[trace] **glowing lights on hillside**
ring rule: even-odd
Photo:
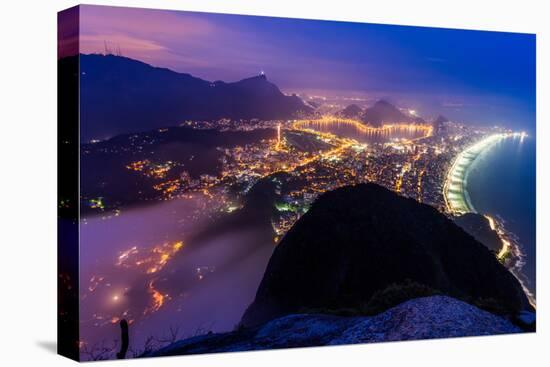
[[[91,199],[89,200],[89,204],[90,208],[94,209],[98,209],[102,210],[105,209],[105,205],[102,197],[98,197],[98,198]]]
[[[536,309],[536,299],[534,295],[527,286],[521,270],[524,264],[524,258],[525,256],[516,236],[506,230],[502,223],[498,220],[488,215],[483,216],[488,220],[490,228],[495,231],[501,242],[501,247],[496,256],[499,261],[504,264],[517,279],[519,282],[527,297],[530,304]]]
[[[167,242],[153,247],[144,251],[140,250],[137,246],[133,246],[126,250],[119,253],[114,266],[128,268],[138,268],[145,274],[152,275],[161,271],[168,263],[184,246],[183,241],[176,241],[172,242]],[[151,304],[143,311],[143,315],[145,315],[158,311],[171,296],[162,292],[155,286],[156,279],[153,279],[148,282],[147,291],[151,298]],[[109,301],[116,304],[122,301],[122,293],[116,292],[111,294]],[[94,290],[103,278],[92,277],[91,282],[90,291]]]
[[[127,267],[143,267],[146,274],[151,274],[156,273],[164,268],[164,267],[177,252],[179,252],[184,245],[182,241],[178,241],[171,243],[163,243],[165,244],[155,246],[151,249],[142,254],[138,247],[134,246],[120,253],[115,264],[116,266]]]
[[[281,126],[280,122],[277,126],[277,139],[276,148],[277,150],[280,149],[281,145]]]
[[[175,162],[169,161],[162,163],[153,163],[147,159],[143,159],[145,160],[140,160],[129,163],[126,167],[129,170],[136,172],[140,172],[148,177],[160,179],[167,177],[169,171],[175,166]]]
[[[150,164],[149,160],[141,160],[133,162],[132,162],[127,165],[126,168],[133,171],[139,172],[143,171],[148,164]]]
[[[148,292],[151,296],[151,306],[145,309],[143,313],[145,315],[156,312],[164,305],[166,301],[170,299],[170,295],[161,293],[158,289],[155,288],[154,280],[151,280],[148,284]]]

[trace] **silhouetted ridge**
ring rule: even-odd
[[[489,221],[487,218],[480,214],[474,213],[467,213],[454,218],[455,223],[492,251],[498,253],[502,247],[502,243],[496,231],[491,229]]]
[[[145,131],[161,127],[174,126],[188,119],[197,120],[212,120],[221,118],[244,119],[284,119],[294,117],[302,113],[310,113],[312,108],[304,104],[297,96],[285,96],[277,86],[267,80],[264,74],[232,83],[220,81],[211,82],[197,78],[189,74],[175,72],[169,69],[154,67],[143,62],[120,56],[91,54],[80,56],[81,139],[87,141],[93,138],[102,139],[125,133]]]
[[[361,117],[361,120],[366,123],[373,126],[380,126],[385,123],[387,124],[396,123],[424,123],[423,118],[411,116],[403,113],[400,110],[390,103],[384,100],[380,100],[370,107],[365,110]]]
[[[338,113],[338,115],[347,118],[360,118],[363,113],[363,110],[359,106],[355,104],[351,104]]]
[[[274,251],[254,300],[242,318],[242,323],[247,326],[260,324],[276,317],[306,309],[323,309],[356,308],[368,302],[375,293],[391,285],[411,281],[425,285],[442,293],[460,298],[472,303],[494,302],[513,314],[530,306],[516,278],[498,262],[493,253],[434,208],[400,196],[374,183],[341,188],[321,195],[311,208],[289,231]]]

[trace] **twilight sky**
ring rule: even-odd
[[[80,6],[80,53],[103,52],[105,43],[114,50],[119,46],[123,55],[152,64],[191,74],[209,80],[235,81],[265,71],[268,78],[286,92],[311,92],[338,95],[363,95],[370,98],[386,98],[415,109],[428,116],[440,113],[467,122],[489,124],[497,123],[526,129],[534,133],[535,119],[535,35],[457,30],[261,17],[95,6]]]

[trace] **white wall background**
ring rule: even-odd
[[[2,1],[0,16],[0,237],[0,366],[64,366],[73,363],[54,354],[56,330],[56,11],[78,4],[76,1],[34,1]],[[158,366],[305,366],[364,365],[377,366],[409,365],[436,366],[495,366],[542,365],[547,358],[550,337],[548,311],[549,252],[545,247],[550,244],[548,212],[548,171],[543,168],[549,158],[549,109],[545,102],[549,102],[550,32],[544,1],[464,0],[367,1],[363,0],[314,1],[298,0],[218,0],[143,0],[117,1],[95,0],[96,4],[133,6],[217,12],[414,25],[537,33],[538,134],[538,275],[538,334],[532,335],[466,338],[459,339],[303,349],[278,351],[167,358],[126,362],[104,362],[101,366],[148,366],[153,363]]]

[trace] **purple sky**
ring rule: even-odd
[[[458,30],[262,17],[116,7],[80,6],[80,53],[103,53],[105,44],[115,52],[119,47],[124,56],[210,80],[236,81],[265,71],[269,79],[286,92],[321,91],[326,94],[362,94],[375,98],[388,98],[427,114],[442,113],[458,119],[524,127],[534,132],[535,116],[535,35]]]

